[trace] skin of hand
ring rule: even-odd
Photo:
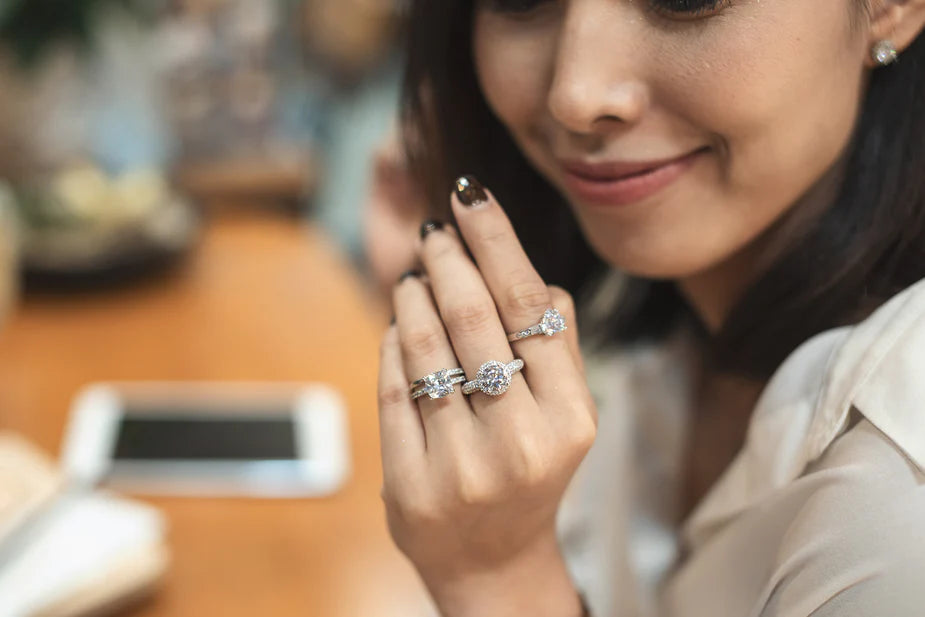
[[[364,212],[361,219],[364,223],[363,243],[371,277],[377,289],[385,299],[389,297],[394,282],[402,272],[413,266],[415,257],[414,243],[421,220],[427,212],[426,202],[417,187],[407,166],[394,129],[385,138],[374,154],[370,192],[364,205]]]
[[[412,562],[445,617],[468,615],[580,615],[578,599],[565,568],[555,538],[555,514],[567,485],[595,438],[598,414],[587,386],[578,345],[573,301],[564,290],[545,284],[528,260],[501,206],[487,190],[485,200],[466,207],[455,192],[450,198],[459,229],[446,225],[424,234],[415,247],[424,270],[420,275],[403,277],[392,289],[396,319],[382,339],[378,393],[383,471],[382,491],[390,532],[397,546]],[[462,367],[470,380],[485,360],[510,361],[516,357],[524,359],[525,369],[513,375],[509,390],[498,397],[478,392],[466,397],[458,384],[455,392],[442,399],[410,399],[409,382],[441,368]],[[559,308],[569,328],[552,336],[536,335],[510,344],[505,334],[536,324],[547,307]],[[475,259],[466,255],[463,240]]]

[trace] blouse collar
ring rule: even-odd
[[[777,489],[794,481],[810,463],[817,459],[845,428],[851,409],[855,408],[901,450],[925,474],[925,380],[921,375],[921,367],[925,365],[925,278],[894,295],[858,324],[829,329],[807,339],[788,356],[771,377],[756,403],[749,425],[744,446],[724,473],[686,521],[682,530],[686,543],[694,548],[731,518]]]

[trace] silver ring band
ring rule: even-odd
[[[522,330],[507,335],[508,342],[514,342],[532,336],[539,334],[550,336],[567,329],[564,318],[556,308],[549,308],[544,313],[540,321],[536,324]]]
[[[455,392],[454,385],[466,382],[466,377],[462,368],[457,367],[450,369],[441,369],[416,380],[409,385],[412,400],[416,399],[427,394],[432,399],[437,399],[446,397]]]
[[[491,396],[497,396],[507,391],[511,383],[511,376],[524,367],[524,361],[518,357],[507,363],[491,360],[482,364],[478,370],[475,379],[465,382],[462,387],[462,392],[467,395],[480,391]]]

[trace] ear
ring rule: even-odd
[[[925,0],[872,0],[872,5],[870,9],[869,49],[879,41],[886,39],[892,42],[897,51],[901,53],[905,49],[919,36],[925,26]],[[876,61],[868,55],[866,64],[872,67],[877,66]]]

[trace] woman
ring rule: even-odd
[[[925,607],[925,394],[917,364],[925,359],[925,160],[925,0],[502,0],[425,2],[412,2],[404,120],[412,161],[445,223],[426,221],[416,250],[423,270],[402,277],[393,292],[396,321],[383,338],[379,396],[386,510],[393,539],[416,567],[442,615],[514,615],[823,616],[922,615]],[[595,322],[582,318],[584,345],[615,345],[620,361],[582,364],[570,294]],[[568,327],[549,319],[550,336],[516,337],[554,306]],[[476,374],[488,360],[501,362],[490,376]],[[612,280],[619,281],[612,306],[604,302]]]

